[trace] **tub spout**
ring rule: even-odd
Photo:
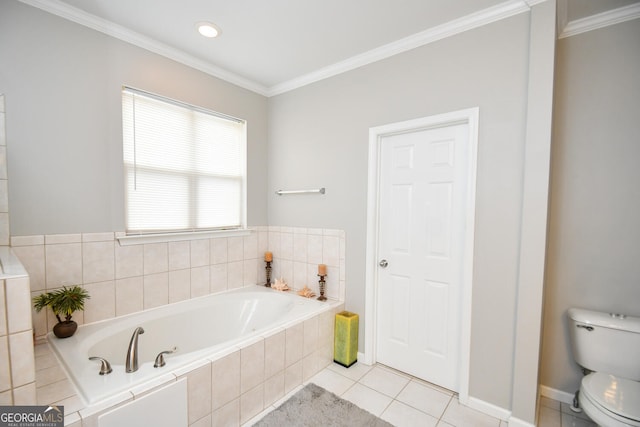
[[[126,372],[130,373],[134,372],[138,370],[138,336],[144,333],[144,329],[141,327],[137,327],[134,331],[130,341],[126,357]]]

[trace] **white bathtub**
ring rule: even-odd
[[[66,339],[58,339],[50,333],[47,338],[49,342],[85,404],[89,406],[122,392],[140,386],[166,374],[170,374],[190,364],[237,347],[243,342],[297,323],[330,309],[339,303],[331,301],[321,302],[314,299],[305,299],[292,292],[286,293],[278,292],[262,286],[250,286],[220,294],[211,295],[168,305],[125,316],[80,326],[74,336]],[[138,372],[125,373],[125,359],[132,333],[139,325],[145,330],[138,338]],[[100,362],[87,360],[91,355],[108,359],[114,371],[107,375],[99,375]],[[166,366],[159,368],[152,367],[157,354],[176,347],[177,352],[165,356]]]

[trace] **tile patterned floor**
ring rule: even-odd
[[[459,404],[455,393],[381,365],[370,366],[357,364],[347,369],[337,364],[332,364],[309,380],[398,427],[431,427],[435,426],[446,427],[506,427],[507,423]],[[287,399],[299,389],[297,389],[244,425],[249,427]]]
[[[355,404],[394,425],[398,427],[507,427],[508,423],[459,404],[456,394],[450,391],[381,365],[369,366],[358,363],[348,369],[333,363],[308,381],[316,384]],[[574,414],[567,404],[543,397],[540,406],[538,427],[597,427],[583,414]],[[301,386],[248,422],[243,427],[251,426],[302,388]]]

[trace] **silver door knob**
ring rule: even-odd
[[[385,268],[388,266],[388,261],[385,259],[384,259],[380,261],[379,264],[380,267]]]

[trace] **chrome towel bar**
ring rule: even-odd
[[[325,194],[325,188],[323,187],[318,189],[300,190],[279,190],[275,192],[278,196],[279,195],[302,194],[309,194],[314,193]]]

